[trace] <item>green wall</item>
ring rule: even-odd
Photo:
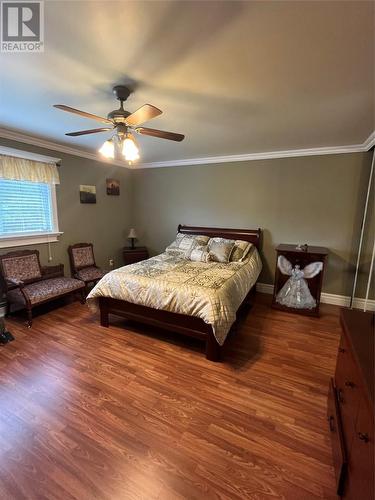
[[[0,145],[51,156],[61,158],[62,162],[59,168],[60,184],[56,188],[59,223],[59,228],[64,234],[60,236],[59,241],[51,244],[53,260],[51,264],[64,263],[66,276],[70,274],[69,260],[66,248],[71,244],[79,242],[93,242],[97,264],[108,269],[108,260],[113,258],[117,267],[122,265],[121,248],[128,243],[126,238],[131,224],[131,172],[123,167],[117,167],[109,164],[45,149],[0,138]],[[97,195],[97,204],[81,204],[79,200],[79,184],[96,185]],[[120,180],[120,196],[107,196],[106,191],[106,178],[115,178]],[[39,249],[42,266],[48,264],[48,248],[46,244],[19,247],[19,249],[34,248]],[[0,249],[1,253],[18,250],[14,248]]]
[[[275,263],[275,246],[280,243],[304,243],[328,246],[330,253],[323,291],[335,294],[350,295],[367,183],[370,169],[372,153],[361,153],[303,157],[195,166],[132,170],[0,138],[1,145],[61,158],[60,176],[61,184],[56,187],[60,230],[64,232],[57,243],[51,243],[53,263],[65,263],[66,274],[70,274],[67,248],[69,244],[86,241],[93,242],[98,265],[108,268],[108,259],[115,258],[115,266],[122,265],[121,248],[128,243],[126,237],[129,227],[135,226],[140,236],[139,244],[148,245],[151,254],[159,253],[173,240],[178,224],[255,228],[263,228],[263,252],[264,267],[260,280],[264,283],[272,283]],[[366,227],[363,258],[361,262],[357,296],[364,297],[374,235],[374,200],[373,192],[370,201],[370,220]],[[94,184],[97,189],[97,203],[93,205],[79,203],[79,184]],[[119,178],[121,193],[119,197],[106,195],[105,182],[108,177]],[[42,264],[47,264],[48,254],[47,244],[33,246],[40,251]],[[0,249],[3,254],[14,249]],[[374,298],[374,284],[370,296]]]
[[[323,291],[335,294],[350,295],[353,279],[353,271],[358,242],[365,193],[371,162],[371,153],[314,156],[195,166],[136,170],[133,174],[134,224],[142,238],[142,242],[148,246],[152,253],[159,253],[173,239],[179,223],[210,226],[256,228],[263,228],[263,246],[264,268],[259,281],[272,284],[275,264],[275,246],[280,243],[304,243],[327,246],[330,252]],[[364,280],[370,257],[370,233],[366,239],[366,256],[363,261],[359,282],[359,297],[364,295]]]

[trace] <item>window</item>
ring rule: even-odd
[[[33,182],[25,180],[12,180],[0,178],[0,247],[18,246],[23,244],[40,243],[51,241],[56,241],[59,234],[56,207],[56,202],[55,185],[41,182]]]

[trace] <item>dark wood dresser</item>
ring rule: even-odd
[[[123,250],[123,260],[125,265],[127,265],[135,263],[149,258],[149,254],[147,248],[145,247],[133,247],[135,248],[128,247],[124,247]]]
[[[331,437],[334,465],[337,483],[337,494],[345,499],[362,500],[374,500],[374,346],[374,314],[357,310],[342,309],[341,316],[342,334],[339,347],[335,375],[330,384],[328,402],[328,419]]]

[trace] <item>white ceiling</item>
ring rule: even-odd
[[[143,161],[148,162],[210,156],[345,145],[362,143],[374,129],[374,3],[363,1],[258,1],[161,1],[45,1],[45,52],[41,54],[0,54],[0,126],[91,151],[97,149],[107,137],[105,133],[86,137],[68,138],[63,133],[102,126],[96,122],[54,109],[52,103],[65,104],[104,116],[118,105],[111,92],[112,85],[131,82],[136,90],[124,106],[131,112],[148,101],[162,109],[165,113],[146,125],[185,134],[185,141],[180,143],[139,136]]]

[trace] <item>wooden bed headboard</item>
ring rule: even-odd
[[[232,239],[244,240],[250,242],[255,245],[258,249],[260,248],[261,230],[260,228],[256,229],[240,229],[224,228],[208,227],[188,226],[179,224],[178,228],[178,232],[185,234],[196,234],[203,235],[211,237],[219,237],[223,238]]]

